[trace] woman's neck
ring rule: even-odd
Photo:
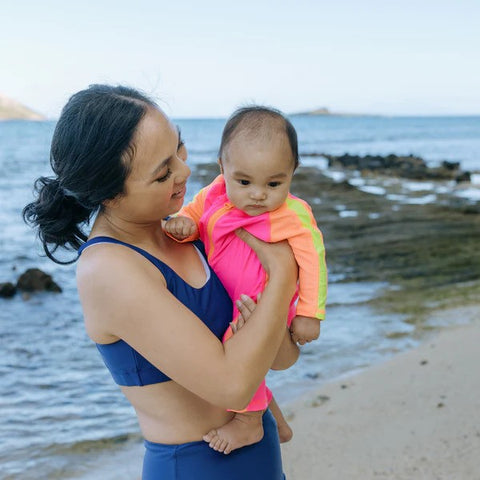
[[[98,236],[107,236],[115,238],[119,240],[139,246],[145,246],[150,245],[158,247],[164,244],[167,238],[160,222],[153,224],[138,224],[126,221],[122,219],[110,216],[107,212],[100,212],[95,221],[90,233],[90,238]]]

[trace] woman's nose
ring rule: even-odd
[[[176,174],[175,179],[176,183],[181,183],[185,181],[190,176],[191,172],[191,170],[185,161],[177,157],[177,163]]]

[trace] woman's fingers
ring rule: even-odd
[[[297,274],[297,265],[291,249],[287,241],[272,243],[268,243],[261,240],[252,235],[244,229],[237,229],[235,232],[237,236],[250,246],[254,251],[265,270],[270,274],[272,269],[273,268],[280,267],[283,274],[288,278],[296,278]]]
[[[236,322],[231,322],[230,326],[234,334],[238,332],[245,324],[248,319],[256,308],[256,304],[253,299],[246,295],[242,294],[236,302],[237,307],[239,312]]]
[[[248,317],[244,317],[246,321],[248,318],[249,314],[253,313],[256,307],[256,302],[250,297],[244,294],[242,294],[239,301],[237,302],[237,306],[242,314],[247,313]]]

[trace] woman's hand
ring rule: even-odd
[[[285,335],[276,357],[271,367],[272,370],[284,370],[289,368],[298,360],[299,354],[299,349],[297,345],[293,340],[290,332],[288,328],[285,329]],[[236,322],[231,322],[230,324],[233,334],[236,334],[246,323],[256,308],[257,304],[252,298],[246,295],[242,294],[240,299],[236,300],[236,305],[239,311]],[[261,297],[261,293],[259,293],[257,297],[257,303]]]
[[[274,277],[278,277],[286,281],[286,288],[291,289],[291,292],[286,291],[285,295],[293,296],[298,276],[298,267],[291,249],[286,241],[274,243],[268,243],[261,240],[252,235],[244,229],[238,229],[236,232],[237,236],[250,246],[254,251],[270,279]]]
[[[246,295],[242,294],[240,299],[236,300],[236,305],[238,309],[239,313],[236,322],[231,322],[230,324],[233,334],[237,333],[245,324],[248,319],[256,308],[256,302],[250,297]],[[257,300],[260,298],[261,294],[259,294]]]

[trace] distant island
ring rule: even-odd
[[[332,115],[332,113],[329,109],[325,107],[321,107],[316,109],[307,111],[301,112],[292,113],[291,115],[307,115],[311,116],[324,115]]]
[[[340,116],[347,117],[368,116],[377,116],[377,115],[357,113],[331,112],[328,108],[324,107],[319,108],[307,111],[291,113],[289,116]]]
[[[45,117],[37,112],[36,112],[16,101],[11,99],[4,95],[0,94],[0,121],[5,120],[45,120]]]

